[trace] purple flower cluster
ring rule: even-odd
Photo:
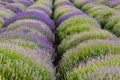
[[[54,50],[52,46],[52,43],[48,40],[42,36],[37,35],[39,34],[34,34],[29,31],[30,30],[25,29],[22,31],[17,30],[11,31],[7,31],[3,33],[2,32],[0,36],[1,40],[5,40],[5,39],[9,40],[20,39],[28,41],[33,42],[37,45],[38,45],[38,47],[46,50],[50,52],[50,53],[54,53]]]
[[[6,27],[11,23],[15,22],[16,20],[25,19],[32,19],[39,20],[44,22],[48,25],[52,27],[52,29],[55,29],[55,25],[53,20],[52,19],[51,20],[49,16],[44,14],[44,13],[33,10],[32,12],[31,10],[29,11],[19,13],[16,15],[8,19],[5,23],[3,27]]]
[[[45,34],[46,37],[52,42],[56,41],[55,40],[55,37],[53,33],[49,27],[50,26],[48,26],[42,22],[37,20],[25,19],[23,20],[19,20],[13,23],[8,26],[8,29],[13,30],[14,29],[21,28],[23,26],[24,28],[24,26],[29,28],[32,27],[34,27],[31,29],[35,28],[44,34]]]

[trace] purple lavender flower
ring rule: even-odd
[[[8,18],[3,18],[5,17],[1,18],[5,21],[7,21]]]
[[[17,7],[13,6],[6,6],[5,8],[9,9],[16,13],[22,12],[23,10]]]
[[[32,10],[28,11],[19,13],[16,15],[8,19],[3,26],[4,27],[6,27],[11,23],[15,22],[16,20],[25,19],[33,19],[40,20],[44,22],[48,25],[52,27],[52,29],[55,29],[55,25],[53,20],[52,19],[51,20],[49,16],[41,12],[35,11],[36,10]]]
[[[31,31],[28,29],[23,29],[23,31],[22,29],[23,33],[27,33]]]
[[[73,17],[79,15],[87,15],[85,13],[81,11],[76,11],[78,12],[72,12],[64,14],[58,18],[58,22],[57,20],[58,24],[59,24],[65,20],[71,18],[69,17]]]

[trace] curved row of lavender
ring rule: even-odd
[[[89,0],[81,0],[75,1],[77,0],[71,0],[76,6],[77,7],[94,18],[96,18],[98,21],[102,26],[102,28],[103,28],[110,31],[116,35],[116,36],[120,37],[120,24],[119,26],[120,23],[120,19],[119,21],[120,17],[120,13],[119,10],[113,9],[115,8],[111,8],[107,6],[106,6],[95,1]]]
[[[0,79],[5,80],[55,80],[55,71],[52,63],[54,58],[55,53],[54,51],[53,44],[55,40],[55,36],[53,32],[55,30],[55,26],[54,21],[50,18],[52,15],[52,0],[38,0],[35,2],[32,0],[4,0],[7,1],[3,3],[9,2],[9,4],[14,4],[14,2],[20,2],[18,3],[29,4],[29,2],[31,6],[26,8],[25,11],[20,12],[13,16],[7,19],[3,25],[6,29],[6,31],[0,34],[0,75]],[[1,24],[3,22],[1,21],[0,21]]]
[[[120,52],[120,42],[118,38],[114,35],[109,32],[109,31],[101,29],[101,27],[97,20],[89,16],[75,7],[69,0],[56,0],[54,4],[55,11],[54,12],[54,19],[56,23],[58,26],[56,32],[60,42],[58,49],[58,56],[61,56],[61,59],[57,67],[57,80],[101,80],[116,80],[120,79],[119,71],[117,74],[117,69],[119,69],[120,67],[120,58],[119,60]],[[79,0],[73,0],[77,2]],[[110,60],[113,58],[114,61]],[[97,73],[101,71],[101,73]]]

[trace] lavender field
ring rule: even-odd
[[[120,80],[120,0],[0,0],[0,80]]]

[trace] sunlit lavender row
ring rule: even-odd
[[[53,44],[55,40],[55,36],[53,32],[55,30],[55,26],[54,22],[51,18],[52,12],[52,0],[40,0],[36,1],[30,0],[3,0],[5,1],[0,1],[1,7],[2,5],[0,12],[1,16],[0,21],[0,26],[6,29],[5,30],[5,31],[0,34],[0,64],[1,62],[0,69],[0,79],[5,80],[55,80],[55,70],[52,63],[54,59],[55,51],[54,47],[53,49]]]
[[[118,38],[113,34],[106,30],[104,30],[102,29],[102,25],[99,21],[105,22],[105,18],[103,17],[102,16],[100,21],[96,18],[93,18],[93,16],[90,16],[78,8],[68,0],[56,0],[54,4],[55,11],[54,12],[54,19],[56,23],[58,26],[56,32],[58,37],[60,41],[60,43],[58,47],[58,56],[61,56],[61,58],[59,62],[58,61],[57,72],[57,80],[104,80],[119,80],[120,76],[116,69],[120,68],[120,67],[117,62],[111,61],[112,64],[109,63],[105,65],[102,61],[104,57],[104,55],[108,56],[108,60],[105,61],[111,62],[110,61],[109,57],[110,58],[114,57],[117,54],[119,57],[120,50],[120,42]],[[95,58],[100,58],[100,67],[96,68],[94,67],[97,67],[97,63],[94,63],[90,62],[94,65],[93,66],[89,65],[89,59],[97,59]],[[76,4],[81,5],[81,6],[85,4],[84,2],[86,2],[83,0],[72,0],[76,2]],[[120,62],[119,58],[116,57],[115,60],[117,58],[118,62]],[[101,68],[101,74],[100,72],[99,68],[100,70]],[[88,4],[92,4],[90,3],[88,2]],[[96,5],[91,5],[94,6]],[[89,8],[91,7],[86,7]],[[87,68],[88,66],[88,70]]]

